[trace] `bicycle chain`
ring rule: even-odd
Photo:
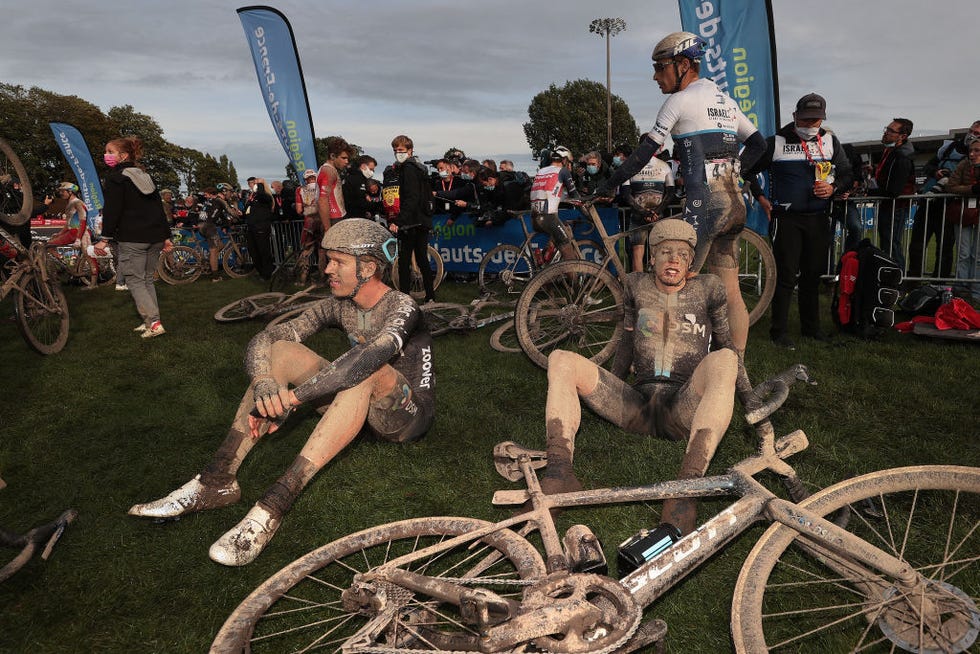
[[[347,650],[351,654],[430,654],[434,651],[438,651],[444,654],[473,654],[476,650],[442,650],[420,649],[409,649],[393,647],[369,646],[365,647],[357,647]],[[451,581],[460,585],[469,585],[478,583],[487,584],[522,586],[530,586],[540,582],[541,579],[507,580],[474,577],[476,578],[456,578]],[[641,623],[639,620],[628,633],[618,642],[610,646],[601,649],[588,651],[582,654],[611,654],[615,652],[631,639]],[[536,650],[534,654],[560,654],[544,650]]]

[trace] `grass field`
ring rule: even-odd
[[[166,336],[144,341],[131,332],[138,322],[130,295],[107,288],[91,292],[69,289],[72,335],[64,352],[45,358],[30,352],[13,324],[10,298],[0,304],[0,356],[4,392],[0,398],[0,474],[9,486],[0,493],[0,525],[20,532],[74,506],[80,514],[46,563],[37,559],[0,587],[0,652],[204,652],[229,612],[261,581],[303,553],[350,532],[392,520],[425,515],[463,515],[498,520],[508,513],[489,504],[493,490],[517,487],[495,474],[489,454],[495,442],[509,439],[541,447],[546,376],[521,355],[492,352],[487,331],[441,338],[435,344],[439,410],[435,426],[421,442],[402,446],[360,439],[329,464],[303,493],[269,547],[255,563],[242,569],[223,568],[207,559],[207,547],[238,520],[293,459],[315,422],[314,414],[304,412],[255,449],[240,471],[243,503],[159,525],[125,515],[129,505],[165,494],[200,471],[223,437],[247,381],[241,364],[245,345],[260,323],[216,324],[213,311],[235,298],[264,290],[255,279],[175,286],[158,285]],[[872,470],[899,465],[945,463],[980,465],[980,363],[977,346],[892,334],[874,344],[841,338],[833,347],[803,340],[795,353],[769,345],[765,320],[754,328],[746,359],[754,382],[797,362],[806,363],[818,385],[794,388],[785,407],[774,419],[779,435],[798,428],[809,434],[810,449],[792,459],[803,478],[814,488]],[[669,652],[723,652],[731,650],[728,620],[732,587],[743,557],[763,528],[757,526],[649,610],[669,622]],[[576,471],[586,486],[628,485],[672,477],[682,454],[682,445],[629,435],[586,413],[577,443]],[[581,522],[590,525],[614,559],[615,545],[641,528],[656,524],[656,506],[564,512],[559,527]],[[737,415],[710,469],[714,473],[753,452],[754,438]],[[473,285],[457,284],[441,289],[440,300],[468,301],[477,293]],[[313,345],[330,357],[343,350],[342,338],[320,335]]]

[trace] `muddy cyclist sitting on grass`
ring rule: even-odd
[[[411,297],[385,286],[381,275],[394,256],[394,240],[385,228],[368,219],[352,218],[334,224],[322,239],[330,260],[325,269],[332,295],[292,320],[264,330],[252,339],[246,351],[246,369],[252,381],[242,400],[227,437],[201,474],[160,500],[133,506],[128,513],[149,518],[168,518],[236,503],[242,494],[235,476],[244,458],[262,435],[275,430],[293,408],[308,403],[324,414],[294,462],[238,524],[212,545],[208,554],[214,561],[231,566],[245,565],[256,558],[275,533],[283,517],[312,477],[358,435],[365,424],[371,432],[389,441],[401,443],[419,439],[431,426],[434,415],[434,382],[430,336],[419,307]],[[334,361],[328,361],[301,343],[327,326],[343,330],[354,346]]]
[[[542,491],[551,494],[582,489],[572,469],[574,442],[581,418],[580,401],[603,418],[628,431],[674,440],[689,440],[677,478],[681,479],[702,477],[732,417],[739,364],[729,329],[725,287],[716,275],[688,276],[698,238],[693,227],[681,219],[662,219],[651,229],[649,239],[651,272],[634,272],[627,276],[624,301],[625,331],[611,372],[578,354],[557,349],[549,355],[546,418],[547,467],[541,478]],[[696,501],[688,498],[666,500],[661,519],[684,535],[696,526]],[[624,382],[631,367],[636,376],[632,386]]]

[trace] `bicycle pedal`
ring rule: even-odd
[[[520,467],[519,460],[522,456],[526,456],[530,459],[532,468],[539,469],[548,465],[545,451],[531,450],[511,441],[504,441],[494,446],[493,453],[494,464],[499,474],[509,481],[518,481],[524,477]]]

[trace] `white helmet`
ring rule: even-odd
[[[690,32],[681,31],[669,34],[658,42],[653,51],[651,58],[655,61],[660,59],[683,56],[693,61],[700,61],[704,54],[706,43],[702,38]]]

